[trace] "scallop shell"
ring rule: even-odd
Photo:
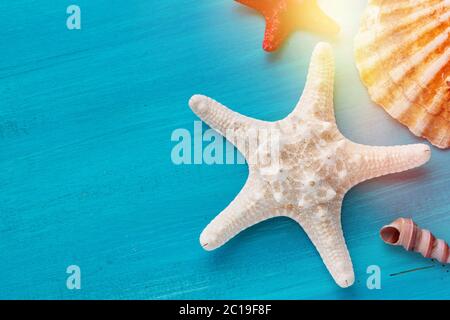
[[[405,125],[416,135],[426,138],[434,145],[441,148],[449,148],[450,142],[450,0],[369,0],[369,4],[363,16],[360,29],[355,39],[355,49],[356,61],[362,80],[367,87],[372,100],[383,107],[390,115]]]

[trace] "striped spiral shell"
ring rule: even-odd
[[[450,0],[369,0],[369,4],[363,16],[360,29],[355,39],[355,49],[356,63],[363,82],[366,86],[373,101],[380,105],[393,117],[409,128],[415,135],[426,138],[434,145],[441,148],[450,148]]]
[[[435,238],[429,230],[422,229],[415,224],[412,219],[400,218],[389,225],[385,226],[381,229],[380,235],[384,242],[388,244],[402,246],[407,250],[421,253],[425,257],[435,259],[444,264],[450,263],[450,250],[448,244],[443,240]]]

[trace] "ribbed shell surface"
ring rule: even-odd
[[[356,61],[363,83],[367,86],[371,99],[384,108],[390,115],[409,128],[415,135],[426,138],[434,145],[440,148],[449,148],[450,142],[450,0],[369,0],[369,4],[362,18],[361,27],[355,39],[355,49]]]

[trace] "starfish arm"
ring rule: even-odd
[[[331,46],[326,43],[319,43],[315,48],[313,52],[304,91],[300,100],[294,110],[286,119],[297,121],[301,119],[315,119],[335,123],[333,100],[334,74],[334,59]]]
[[[236,197],[215,219],[211,221],[201,234],[200,238],[200,242],[203,248],[208,251],[213,250],[221,246],[242,231],[262,221],[270,218],[274,216],[271,203],[268,201],[264,191],[258,183],[258,180],[254,179],[250,176],[242,190]]]
[[[295,220],[299,223],[315,246],[328,270],[337,284],[344,288],[351,286],[354,282],[354,274],[352,262],[344,238],[341,223],[341,200],[324,205],[320,205],[313,209],[307,210],[311,212],[304,214],[300,214]]]
[[[237,2],[241,4],[249,7],[256,10],[261,11],[261,13],[263,13],[261,9],[261,5],[262,1],[260,0],[234,0]]]
[[[290,31],[287,26],[283,24],[281,20],[275,16],[266,19],[266,26],[264,38],[263,43],[263,49],[266,51],[271,52],[275,51],[279,48],[286,38]]]
[[[201,95],[195,95],[189,100],[189,105],[194,113],[202,120],[225,137],[229,141],[236,146],[245,157],[248,157],[252,145],[256,140],[261,130],[269,131],[272,123],[255,119],[245,116],[233,111],[216,101],[208,97]]]
[[[369,179],[385,175],[404,171],[421,166],[430,160],[431,154],[430,147],[424,144],[418,144],[399,146],[388,146],[386,147],[359,145],[354,143],[350,150],[349,164],[352,166],[352,174],[356,184]]]

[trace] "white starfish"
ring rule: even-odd
[[[346,246],[341,225],[341,207],[344,196],[348,190],[357,184],[368,179],[417,167],[427,162],[430,158],[430,147],[422,144],[388,147],[376,147],[357,144],[346,139],[338,130],[333,110],[334,62],[331,46],[325,43],[319,43],[314,50],[303,95],[293,112],[284,119],[274,122],[256,120],[236,113],[208,97],[196,95],[191,98],[189,104],[193,111],[204,121],[234,143],[247,159],[254,157],[277,159],[268,164],[249,163],[249,177],[243,189],[224,211],[217,216],[205,229],[200,236],[201,245],[207,250],[212,250],[222,245],[241,231],[263,220],[278,216],[287,216],[298,222],[305,231],[319,252],[326,266],[338,285],[346,288],[354,283],[353,266]],[[279,145],[275,152],[261,152],[264,148],[250,149],[252,135],[245,134],[254,130],[267,130],[279,132]],[[258,137],[257,143],[259,147],[271,144],[270,138]],[[237,135],[244,143],[234,141]]]

